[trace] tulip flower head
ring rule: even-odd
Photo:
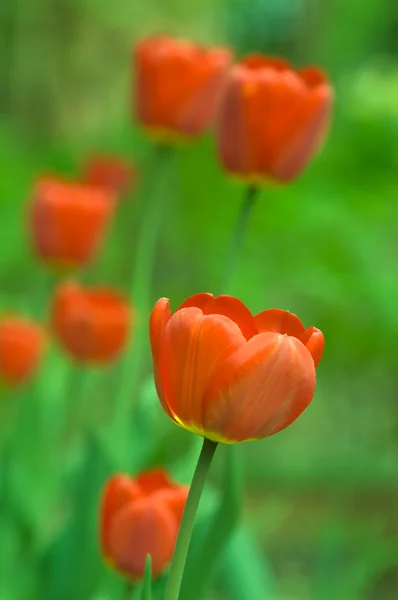
[[[43,329],[35,323],[18,316],[12,316],[8,317],[3,317],[0,321],[0,382],[6,386],[13,387],[24,383],[33,377],[38,367],[44,351],[45,341],[45,335]]]
[[[118,197],[134,188],[137,182],[138,177],[138,173],[135,167],[126,161],[116,157],[98,156],[94,156],[86,163],[83,175],[83,182],[90,185],[103,187],[107,189]]]
[[[116,359],[125,348],[130,327],[131,316],[129,307],[125,299],[119,292],[105,288],[86,288],[72,282],[67,282],[60,285],[55,293],[52,306],[52,327],[60,343],[73,359],[79,362],[95,364],[106,364]]]
[[[100,513],[100,538],[102,554],[109,565],[129,579],[135,581],[143,578],[147,553],[151,555],[153,578],[161,575],[170,563],[173,554],[179,528],[188,492],[188,487],[180,485],[172,481],[164,470],[157,469],[145,472],[135,478],[122,474],[115,475],[108,480],[103,491]]]
[[[220,160],[228,172],[250,183],[257,185],[271,180],[284,183],[293,180],[301,173],[325,139],[330,123],[333,98],[333,88],[322,70],[316,67],[309,67],[297,70],[283,59],[259,55],[249,55],[231,69],[228,75],[218,113],[217,128],[217,141]]]
[[[188,41],[159,35],[149,37],[137,45],[134,52],[137,73],[135,89],[137,117],[146,130],[156,138],[161,140],[172,141],[179,139],[195,138],[206,130],[212,122],[226,74],[232,59],[231,52],[226,48],[217,47],[206,49]]]
[[[86,265],[95,255],[99,247],[114,209],[114,195],[108,189],[86,184],[69,182],[54,178],[45,178],[38,181],[34,189],[33,198],[30,208],[30,227],[34,249],[39,257],[57,268],[64,269],[71,269]]]
[[[298,317],[291,313],[277,309],[265,310],[254,317],[244,304],[234,297],[225,295],[218,297],[205,293],[190,297],[172,315],[168,299],[162,298],[156,304],[150,317],[150,335],[156,387],[162,407],[173,421],[184,428],[216,442],[232,443],[260,439],[277,433],[292,423],[310,403],[314,394],[316,379],[315,370],[323,354],[324,335],[314,327],[306,329]]]

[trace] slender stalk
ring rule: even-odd
[[[144,579],[142,583],[141,594],[141,600],[152,600],[152,588],[151,584],[152,576],[152,564],[151,557],[148,553],[146,560],[145,568]]]
[[[218,444],[205,438],[192,481],[181,523],[168,580],[164,600],[178,600],[180,592],[181,584],[194,523],[199,503],[210,466]]]
[[[258,188],[253,185],[249,185],[246,189],[232,238],[224,272],[225,273],[222,293],[228,294],[233,287],[234,279],[242,250],[249,219],[257,197]]]
[[[131,302],[135,312],[135,324],[130,346],[127,350],[122,363],[118,383],[118,388],[115,404],[115,411],[110,429],[113,436],[120,437],[120,432],[125,431],[128,436],[129,418],[131,405],[137,397],[139,379],[145,358],[145,348],[147,340],[147,325],[150,308],[153,268],[156,250],[156,244],[163,219],[165,199],[169,191],[165,191],[165,172],[174,153],[171,147],[158,145],[147,170],[144,194],[149,201],[140,227],[132,273],[130,288],[130,294]]]

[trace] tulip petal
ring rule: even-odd
[[[201,294],[197,294],[187,299],[178,309],[195,306],[201,309],[203,313],[207,315],[214,314],[224,315],[233,321],[238,325],[246,339],[249,339],[257,333],[257,330],[252,313],[240,300],[232,296],[226,295],[221,295],[215,298],[212,294],[206,293]]]
[[[218,432],[224,438],[232,442],[263,438],[273,434],[288,426],[299,416],[312,400],[315,387],[315,369],[312,357],[303,344],[294,337],[272,333],[263,333],[254,337],[232,355],[228,357],[213,376],[205,392],[204,399],[203,427],[205,431]]]
[[[160,375],[164,397],[167,404],[176,421],[188,428],[201,429],[202,425],[202,394],[212,376],[219,364],[245,343],[245,339],[238,325],[223,315],[204,315],[200,309],[194,307],[179,309],[168,322],[163,335],[160,356]]]
[[[117,569],[134,579],[141,579],[144,574],[147,553],[151,555],[152,563],[152,572],[154,577],[159,576],[171,560],[173,553],[178,529],[174,518],[168,507],[154,497],[153,500],[144,499],[138,500],[133,504],[125,507],[115,517],[110,528],[109,541],[111,555]]]
[[[160,468],[156,468],[149,471],[144,471],[140,473],[135,480],[140,489],[141,493],[148,495],[154,492],[165,489],[174,489],[178,486],[170,480],[166,471]]]
[[[306,330],[300,319],[295,314],[279,309],[270,309],[263,311],[254,317],[255,324],[257,328],[258,333],[273,332],[296,337],[300,339],[300,335]]]
[[[226,170],[232,173],[245,174],[248,172],[248,166],[245,160],[246,146],[245,128],[243,119],[245,106],[244,97],[242,90],[248,83],[248,78],[245,69],[238,65],[232,68],[225,84],[222,96],[221,103],[216,125],[217,131],[216,137],[218,146],[218,151]]]
[[[172,315],[169,304],[169,299],[165,298],[162,298],[157,301],[150,317],[150,340],[153,362],[154,380],[158,396],[163,408],[170,418],[174,419],[164,398],[161,382],[159,367],[161,343],[165,327]]]
[[[246,56],[239,64],[244,66],[253,71],[257,70],[261,70],[265,68],[270,68],[279,71],[281,71],[292,68],[290,63],[286,60],[282,58],[254,53],[253,53]]]
[[[305,166],[324,139],[329,125],[332,101],[332,92],[330,87],[324,85],[315,88],[303,98],[293,105],[285,125],[275,149],[272,169],[276,177],[285,181],[292,180]]]
[[[139,498],[141,494],[139,487],[129,476],[121,474],[116,474],[108,480],[103,493],[100,513],[101,517],[100,530],[102,551],[104,555],[110,557],[111,553],[109,546],[109,535],[111,524],[115,514],[122,508]]]
[[[302,80],[306,83],[309,88],[314,88],[324,84],[329,85],[329,81],[326,75],[323,70],[318,67],[314,66],[308,66],[304,68],[297,71]]]
[[[314,327],[310,327],[302,333],[299,337],[300,341],[304,344],[312,356],[314,361],[315,367],[318,366],[322,357],[324,349],[324,336],[322,332],[318,329]]]
[[[189,491],[189,486],[176,486],[176,488],[163,491],[159,492],[162,496],[162,500],[166,503],[175,517],[179,527]]]

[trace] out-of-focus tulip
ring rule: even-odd
[[[314,394],[316,379],[315,369],[321,359],[324,343],[323,333],[313,327],[306,329],[298,317],[286,311],[272,308],[253,316],[247,307],[236,298],[224,295],[218,297],[206,293],[194,295],[184,302],[173,315],[167,298],[162,298],[156,304],[150,317],[150,334],[156,387],[163,408],[170,418],[184,428],[217,442],[232,443],[259,439],[275,434],[292,423],[310,403]]]
[[[91,288],[86,288],[72,282],[67,282],[60,285],[56,291],[54,296],[51,316],[53,329],[59,341],[65,349],[76,361],[103,364],[109,363],[118,357],[125,347],[130,327],[131,312],[125,298],[119,293],[111,289],[95,287]]]
[[[0,321],[0,377],[1,381],[4,385],[12,387],[24,383],[34,376],[43,354],[45,343],[45,335],[43,329],[35,323],[18,316],[11,316],[9,317],[3,317]]]
[[[249,55],[229,71],[218,113],[217,128],[217,142],[221,161],[228,172],[256,185],[272,180],[280,182],[289,182],[298,176],[307,165],[326,137],[330,125],[333,96],[333,88],[322,70],[316,67],[309,67],[297,70],[283,59],[257,55]]]
[[[102,156],[94,156],[86,163],[83,175],[83,181],[88,184],[105,187],[119,197],[125,193],[132,190],[136,186],[138,178],[138,170],[130,163],[118,157]]]
[[[133,581],[143,578],[147,553],[151,555],[153,576],[157,577],[166,569],[171,560],[188,492],[188,487],[180,485],[172,481],[164,470],[157,469],[141,473],[136,479],[120,473],[109,479],[104,488],[100,512],[100,537],[102,554],[109,565]]]
[[[115,204],[114,196],[108,189],[86,184],[65,181],[54,178],[43,178],[37,182],[33,194],[33,198],[30,208],[30,227],[34,248],[39,257],[57,268],[69,269],[84,265],[95,256],[113,212]]]
[[[216,47],[207,49],[185,40],[180,40],[165,36],[152,36],[139,43],[135,49],[136,78],[135,87],[137,116],[142,125],[158,139],[170,141],[180,138],[193,138],[204,132],[212,122],[226,74],[232,59],[231,52],[226,48]]]

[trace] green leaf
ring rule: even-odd
[[[144,578],[142,585],[141,594],[141,600],[151,600],[152,596],[151,581],[151,574],[152,570],[151,563],[151,556],[147,553],[145,569]]]
[[[220,588],[224,590],[229,600],[265,600],[275,597],[275,585],[271,568],[266,559],[259,548],[253,535],[242,526],[233,535],[222,557],[219,568],[218,575]]]

